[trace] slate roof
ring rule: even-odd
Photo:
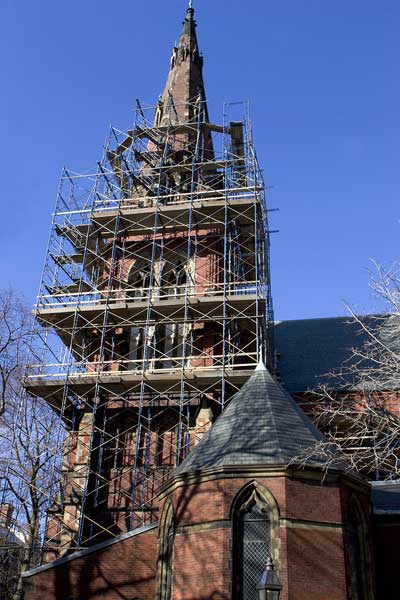
[[[374,514],[388,515],[392,514],[396,514],[400,515],[400,480],[395,481],[379,482],[371,482],[372,486],[372,502]]]
[[[249,379],[235,395],[228,406],[188,456],[175,471],[177,475],[219,466],[264,465],[287,464],[305,449],[324,439],[322,435],[290,396],[262,365],[258,367]],[[308,463],[317,464],[319,459],[311,460]]]
[[[361,348],[367,340],[367,335],[360,325],[350,317],[334,317],[299,320],[283,321],[275,323],[274,331],[280,378],[281,382],[288,391],[292,393],[316,389],[320,386],[326,384],[332,389],[344,388],[349,389],[354,389],[355,385],[350,375],[345,374],[340,378],[333,377],[329,374],[351,364],[352,348]],[[367,315],[363,319],[369,327],[381,327],[387,317],[383,315]]]

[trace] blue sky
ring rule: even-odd
[[[280,230],[272,238],[272,284],[277,319],[345,315],[344,298],[362,312],[380,308],[368,287],[370,258],[387,264],[399,258],[400,209],[399,194],[400,130],[400,82],[398,74],[400,42],[400,3],[396,0],[379,2],[368,0],[283,0],[278,2],[255,0],[194,0],[200,45],[205,57],[205,81],[213,121],[221,120],[223,101],[249,99],[258,155],[270,190],[268,204],[281,211],[271,214],[271,228]],[[13,285],[33,303],[38,288],[61,167],[65,165],[78,172],[90,171],[98,158],[110,122],[124,129],[130,125],[136,96],[148,104],[155,103],[166,79],[172,42],[178,37],[186,6],[184,0],[142,2],[97,0],[3,0],[0,60],[2,91],[0,96],[2,243],[0,262],[1,286]]]

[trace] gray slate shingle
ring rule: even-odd
[[[304,449],[312,447],[315,443],[324,439],[322,435],[298,406],[293,399],[270,374],[265,367],[259,367],[233,398],[228,406],[197,445],[176,470],[177,475],[219,466],[288,464],[293,458],[298,457]],[[314,464],[319,462],[311,459],[307,462]]]
[[[329,374],[350,368],[352,356],[352,348],[362,348],[369,338],[362,327],[350,317],[319,318],[276,322],[274,328],[275,344],[279,357],[280,380],[288,391],[293,393],[316,389],[322,385],[327,385],[332,389],[353,389],[356,385],[350,373],[344,372],[341,378],[333,377]],[[368,315],[362,318],[367,327],[381,332],[384,338],[386,323],[389,323],[387,315]]]
[[[381,482],[372,482],[372,499],[373,509],[375,514],[400,514],[400,480],[395,481]]]

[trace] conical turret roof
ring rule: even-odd
[[[229,405],[198,444],[176,470],[177,475],[219,466],[250,465],[286,465],[307,449],[324,440],[323,436],[283,387],[273,378],[264,365],[260,365],[241,389],[232,399]],[[306,459],[306,464],[319,464],[318,458]]]

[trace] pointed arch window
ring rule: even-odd
[[[234,600],[258,600],[257,586],[263,573],[268,557],[272,555],[271,546],[271,529],[272,519],[270,506],[258,492],[256,488],[250,487],[234,506],[233,517],[233,596]]]
[[[345,525],[345,531],[346,549],[349,578],[349,598],[352,600],[370,600],[372,597],[370,575],[371,570],[370,563],[367,536],[367,524],[361,507],[356,499],[352,498],[349,502],[347,507]]]
[[[186,281],[186,273],[183,264],[179,261],[177,262],[175,274],[176,278],[176,295],[180,297],[182,297],[184,293],[185,289]]]
[[[131,328],[129,346],[129,359],[132,363],[131,368],[140,368],[144,355],[145,337],[145,327],[140,327],[135,326]]]
[[[127,298],[147,298],[149,293],[150,279],[150,265],[144,265],[140,268],[135,268],[135,264],[129,274],[128,279],[128,283]]]
[[[161,292],[161,296],[169,298],[174,297],[183,297],[186,284],[186,271],[183,263],[179,259],[175,264],[167,263],[164,268],[163,279],[163,284]]]
[[[169,499],[164,507],[160,521],[159,551],[158,558],[157,581],[158,592],[157,597],[158,600],[171,600],[172,596],[173,580],[173,554],[175,534],[175,522],[173,508]]]

